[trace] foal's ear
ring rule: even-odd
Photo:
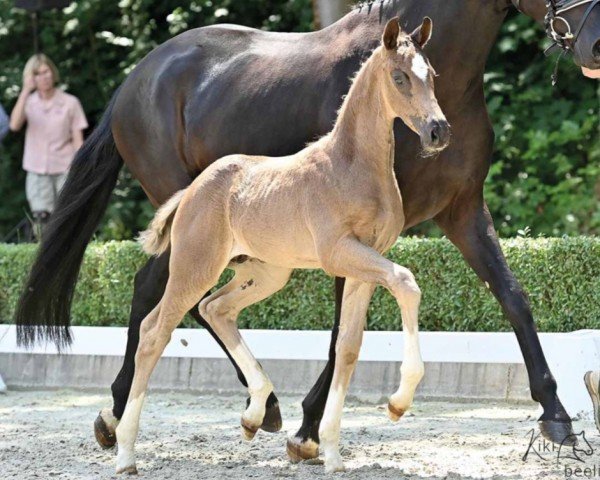
[[[425,17],[421,25],[415,29],[411,35],[413,41],[417,44],[422,48],[427,44],[430,39],[432,34],[433,24],[431,18]]]
[[[395,17],[387,23],[384,32],[382,42],[386,49],[391,50],[397,49],[398,44],[397,40],[400,32],[399,18]]]

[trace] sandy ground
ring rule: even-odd
[[[535,407],[487,403],[417,402],[411,412],[395,425],[387,419],[383,405],[367,405],[349,402],[342,422],[342,453],[347,469],[345,473],[327,475],[318,462],[288,463],[285,452],[286,436],[297,429],[301,415],[300,398],[281,397],[284,429],[276,434],[259,433],[251,443],[241,440],[238,424],[244,401],[242,396],[197,395],[177,393],[151,393],[146,401],[137,448],[140,477],[148,479],[305,479],[309,478],[370,479],[452,479],[475,478],[507,479],[528,478],[566,478],[565,468],[589,467],[600,464],[600,437],[591,422],[576,421],[574,427],[577,432],[585,430],[587,439],[595,452],[583,462],[568,459],[557,465],[555,454],[542,453],[542,459],[531,453],[526,461],[521,460],[529,444],[529,432],[535,425]],[[28,479],[32,478],[89,479],[115,478],[114,471],[115,450],[102,451],[96,443],[92,431],[92,423],[101,408],[110,404],[109,396],[77,391],[12,391],[0,397],[0,478]]]

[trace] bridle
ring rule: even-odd
[[[594,7],[600,4],[600,0],[546,0],[546,6],[547,12],[544,19],[545,30],[552,43],[544,52],[547,57],[559,48],[563,51],[558,59],[554,75],[552,76],[553,84],[556,84],[556,79],[558,63],[564,54],[569,53],[573,53],[575,45],[582,30]],[[567,19],[562,15],[568,11],[587,4],[588,6],[580,21],[579,25],[574,30]],[[522,0],[512,0],[515,7],[521,12],[520,4]],[[563,26],[564,33],[558,30],[559,25]]]
[[[600,0],[546,0],[547,13],[545,17],[545,22],[546,33],[553,43],[544,51],[547,55],[557,48],[561,48],[563,51],[572,52],[576,42],[586,22],[594,7],[600,3]],[[567,20],[561,15],[570,10],[586,4],[589,4],[584,14],[581,19],[578,27],[574,30]],[[558,24],[562,24],[566,29],[566,33],[560,33],[557,29]]]
[[[586,22],[594,7],[600,3],[600,0],[546,0],[546,7],[547,11],[544,21],[546,32],[552,43],[545,51],[547,56],[559,47],[566,52],[572,52],[575,44]],[[585,4],[589,4],[574,34],[571,24],[561,14]],[[512,0],[512,4],[521,12],[521,0]],[[561,23],[566,28],[566,32],[562,33],[555,28]]]

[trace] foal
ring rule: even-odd
[[[188,310],[213,287],[226,267],[236,270],[234,279],[200,303],[200,313],[219,336],[247,379],[251,402],[242,416],[242,434],[251,440],[262,423],[272,385],[240,335],[235,322],[240,311],[282,289],[294,268],[321,268],[331,275],[347,278],[337,348],[338,358],[320,432],[328,472],[344,469],[338,449],[340,421],[344,399],[359,352],[368,304],[376,285],[384,285],[396,298],[401,309],[405,338],[405,350],[400,387],[390,398],[388,412],[395,421],[410,407],[415,390],[424,373],[417,336],[417,319],[420,291],[410,271],[382,257],[402,231],[404,220],[402,201],[393,170],[394,151],[393,122],[399,116],[420,138],[426,155],[441,150],[448,144],[449,128],[433,93],[433,72],[421,50],[431,36],[432,22],[428,17],[411,36],[401,33],[397,17],[387,24],[381,44],[361,68],[343,104],[332,132],[293,156],[278,158],[231,155],[212,164],[186,189],[176,193],[157,213],[148,231],[141,235],[145,251],[157,255],[171,247],[169,280],[162,300],[142,322],[133,382],[125,411],[116,432],[118,441],[117,472],[136,472],[134,446],[148,379],[172,333]]]

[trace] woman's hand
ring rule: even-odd
[[[30,74],[25,77],[23,82],[22,91],[24,93],[29,94],[34,91],[36,87],[34,75]]]
[[[23,126],[26,120],[25,109],[25,103],[29,95],[34,91],[36,87],[34,75],[31,74],[26,76],[23,80],[22,88],[14,108],[11,113],[9,126],[11,131],[19,131]]]

